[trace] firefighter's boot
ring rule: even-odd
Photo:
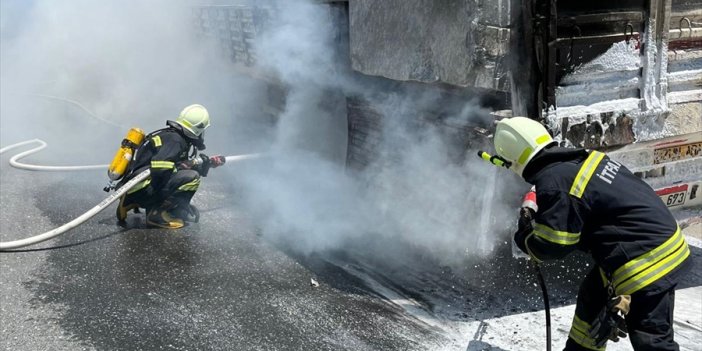
[[[122,223],[126,220],[127,215],[130,210],[137,210],[141,206],[136,202],[128,200],[126,194],[120,197],[119,203],[116,210],[116,216],[119,222]]]
[[[162,228],[171,229],[176,229],[181,228],[185,225],[182,219],[178,218],[174,216],[168,211],[161,208],[155,208],[149,210],[147,214],[146,219],[148,225]]]
[[[190,204],[184,204],[186,205],[181,205],[176,208],[173,212],[174,216],[181,219],[186,222],[196,223],[199,221],[200,215],[199,210],[194,206]]]

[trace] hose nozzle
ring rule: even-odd
[[[497,155],[491,155],[486,152],[479,150],[478,152],[478,156],[482,158],[484,160],[493,164],[494,165],[501,167],[508,168],[511,166],[511,162],[508,161],[501,157]]]

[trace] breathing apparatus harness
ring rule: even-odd
[[[122,141],[120,148],[116,153],[111,164],[108,168],[108,175],[110,179],[109,184],[102,189],[106,192],[118,189],[126,183],[135,171],[135,163],[131,161],[136,159],[140,151],[156,136],[168,130],[176,130],[184,138],[189,140],[192,146],[188,158],[194,161],[193,166],[203,165],[201,173],[205,177],[209,169],[209,158],[205,155],[199,155],[202,157],[195,157],[199,150],[205,150],[205,145],[200,136],[198,139],[189,138],[186,134],[182,132],[182,126],[170,120],[167,123],[168,127],[162,128],[145,135],[141,129],[135,127],[130,130]],[[120,179],[122,180],[115,184]]]

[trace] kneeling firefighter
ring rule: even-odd
[[[634,350],[679,350],[674,338],[672,325],[675,287],[691,265],[690,250],[672,214],[649,185],[634,175],[624,166],[599,151],[558,147],[548,132],[540,123],[524,117],[502,119],[497,125],[494,140],[497,157],[481,153],[483,158],[510,169],[535,186],[538,211],[525,208],[520,211],[519,227],[513,238],[518,247],[536,261],[562,258],[575,249],[590,253],[596,265],[585,277],[578,292],[576,309],[565,350],[604,350],[607,340],[617,341],[628,334]]]
[[[167,120],[167,127],[153,132],[145,136],[134,152],[134,156],[117,188],[124,184],[136,175],[149,168],[151,176],[139,183],[121,197],[116,214],[120,223],[126,219],[128,211],[146,208],[146,220],[148,225],[164,228],[182,228],[185,222],[198,222],[199,212],[190,202],[200,184],[200,176],[207,176],[209,169],[217,167],[225,163],[225,157],[219,156],[209,157],[198,152],[205,149],[204,140],[204,132],[210,125],[209,113],[203,106],[196,104],[185,107],[175,121]]]

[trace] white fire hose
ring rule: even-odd
[[[61,226],[47,232],[23,239],[5,242],[0,242],[0,251],[4,251],[23,247],[35,244],[51,239],[68,231],[83,223],[103,210],[118,199],[138,183],[147,178],[150,174],[150,170],[147,169],[136,176],[102,201],[97,205],[80,216]],[[19,162],[20,159],[44,149],[47,145],[45,142],[39,139],[33,139],[10,145],[0,149],[0,154],[15,148],[34,143],[40,144],[39,146],[24,152],[18,154],[12,157],[9,162],[13,167],[26,170],[39,171],[78,171],[102,169],[107,169],[108,165],[68,166],[51,166],[33,165]],[[261,154],[248,154],[242,155],[226,156],[226,164],[239,161],[258,158]]]
[[[40,144],[39,146],[20,153],[10,158],[9,163],[15,168],[34,171],[80,171],[85,170],[106,169],[109,165],[72,166],[47,166],[27,164],[19,162],[20,159],[40,151],[48,146],[43,140],[37,139],[33,139],[10,145],[1,149],[0,150],[0,154],[15,148],[34,143]]]

